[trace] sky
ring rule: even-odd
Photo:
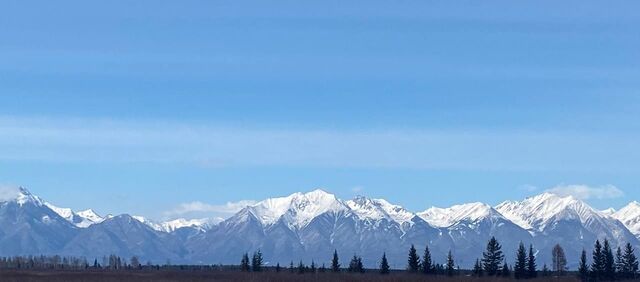
[[[347,200],[359,194],[385,199],[414,211],[474,201],[496,204],[548,191],[574,195],[598,208],[619,207],[640,198],[640,3],[636,1],[247,1],[23,1],[4,1],[0,10],[0,186],[24,186],[53,204],[78,210],[92,208],[102,214],[131,213],[160,220],[184,216],[225,216],[253,201],[321,188]]]

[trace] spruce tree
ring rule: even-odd
[[[298,268],[298,274],[302,274],[305,273],[305,268],[306,268],[302,261],[302,259],[299,263]]]
[[[357,269],[356,267],[357,272],[364,273],[365,273],[365,271],[362,260],[362,257],[359,256],[357,259]]]
[[[331,268],[333,272],[340,272],[340,267],[338,255],[337,250],[334,250],[333,258],[332,259]]]
[[[277,271],[275,272],[280,272],[281,271],[281,267],[279,263],[280,262],[278,262],[275,269]]]
[[[533,247],[530,243],[530,245],[527,262],[527,277],[530,278],[536,278],[537,276],[537,269],[536,259],[534,253]]]
[[[477,259],[475,263],[473,268],[473,272],[474,276],[481,277],[482,277],[484,273],[483,272],[483,268],[480,259]]]
[[[599,240],[596,240],[592,256],[591,273],[591,278],[596,280],[600,279],[604,277],[604,267],[605,261],[603,252],[602,247]]]
[[[615,265],[614,256],[609,242],[606,238],[604,241],[603,249],[604,257],[604,277],[607,279],[611,280],[615,279]]]
[[[408,256],[408,261],[407,270],[410,272],[418,272],[420,265],[420,258],[417,254],[417,252],[413,244],[412,243]]]
[[[623,257],[625,271],[624,276],[626,278],[633,279],[637,278],[637,276],[639,265],[637,258],[635,255],[633,246],[629,243],[628,242],[625,246]]]
[[[294,273],[294,264],[292,260],[290,263],[290,268],[289,266],[290,273]]]
[[[483,254],[483,258],[482,263],[483,261],[484,272],[489,276],[493,276],[497,275],[499,268],[503,261],[504,256],[501,250],[501,246],[495,238],[496,237],[492,237],[489,241],[487,245],[486,250]]]
[[[380,273],[384,275],[390,273],[390,267],[387,260],[386,255],[386,253],[383,253],[383,254],[380,265]]]
[[[349,272],[357,272],[358,270],[358,258],[356,254],[355,253],[351,260],[349,264],[348,271]]]
[[[616,250],[615,261],[615,266],[616,272],[620,275],[618,276],[624,277],[624,275],[627,271],[625,267],[624,260],[622,252],[622,250],[619,246]]]
[[[310,269],[311,271],[311,273],[315,273],[316,271],[316,266],[314,260],[312,260]]]
[[[549,275],[549,269],[546,264],[546,262],[543,266],[542,272],[542,276],[544,277],[548,277]]]
[[[506,277],[510,277],[510,270],[508,264],[505,262],[502,268],[501,272],[501,276]]]
[[[249,272],[250,270],[250,264],[249,260],[248,253],[244,253],[242,257],[241,264],[241,271],[245,272]]]
[[[587,281],[589,277],[589,267],[587,263],[587,258],[586,251],[583,249],[581,254],[578,271],[580,279],[583,281]]]
[[[434,272],[434,268],[431,257],[430,251],[428,246],[426,246],[423,257],[421,267],[422,265],[422,272],[425,274],[431,274]]]
[[[260,250],[258,250],[253,254],[251,266],[253,272],[258,272],[262,271],[262,267],[263,261],[262,254]]]
[[[514,265],[514,277],[517,279],[522,279],[526,278],[527,274],[527,259],[525,247],[523,243],[521,242],[518,248],[516,255],[516,261]]]
[[[455,273],[455,264],[451,250],[450,249],[447,256],[446,271],[447,276],[453,276]]]

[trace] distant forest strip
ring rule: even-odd
[[[540,270],[537,265],[533,245],[527,247],[521,242],[515,255],[516,259],[511,265],[505,260],[501,245],[493,236],[487,243],[486,249],[478,259],[472,269],[461,269],[455,265],[451,250],[448,254],[446,264],[433,263],[428,245],[421,257],[413,245],[408,251],[406,270],[391,270],[384,252],[381,257],[378,269],[364,269],[361,257],[355,254],[350,259],[347,265],[343,266],[337,250],[334,250],[330,264],[318,264],[313,260],[309,265],[303,262],[265,266],[261,250],[256,250],[250,258],[248,253],[243,254],[238,265],[173,265],[168,261],[162,265],[148,263],[142,264],[136,255],[128,259],[112,255],[90,261],[85,258],[69,256],[17,256],[0,258],[0,267],[2,282],[14,278],[23,281],[35,280],[45,277],[52,281],[71,281],[77,278],[101,277],[99,281],[117,281],[130,281],[142,281],[146,279],[178,279],[191,277],[193,282],[202,279],[214,279],[214,276],[221,275],[219,280],[240,281],[235,279],[255,277],[262,274],[266,280],[269,276],[277,281],[307,280],[301,276],[289,277],[273,275],[321,275],[325,281],[340,280],[336,275],[341,273],[349,275],[349,281],[383,281],[399,279],[398,281],[424,280],[445,281],[453,279],[475,281],[485,281],[484,278],[497,280],[552,278],[567,281],[574,279],[582,281],[608,281],[640,278],[638,271],[639,265],[634,249],[631,244],[626,244],[624,248],[617,247],[615,254],[608,240],[595,242],[590,264],[585,250],[582,251],[578,272],[568,272],[567,261],[563,248],[558,243],[552,250],[553,263],[551,269],[545,264]]]

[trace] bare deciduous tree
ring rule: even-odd
[[[552,250],[553,267],[553,271],[557,273],[557,275],[563,275],[563,274],[566,269],[567,260],[563,249],[559,244],[556,244]]]

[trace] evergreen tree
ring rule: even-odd
[[[321,267],[320,267],[318,271],[322,273],[326,272],[326,268],[324,262]]]
[[[289,266],[290,273],[294,273],[294,264],[292,260],[290,263],[290,268]]]
[[[302,274],[305,273],[306,266],[303,264],[302,259],[299,263],[298,268],[298,274]]]
[[[351,260],[349,264],[348,271],[349,272],[357,272],[358,270],[358,259],[357,255],[354,254],[354,255]]]
[[[619,276],[623,277],[626,272],[627,272],[625,267],[624,260],[622,252],[622,250],[619,246],[616,250],[615,261],[615,267],[616,271],[619,275]]]
[[[586,251],[583,249],[581,254],[578,271],[580,279],[583,281],[587,281],[589,277],[589,268],[587,262],[587,258]]]
[[[277,263],[276,268],[275,267],[276,272],[280,272],[281,271],[281,267],[279,263]]]
[[[312,260],[310,269],[311,271],[311,273],[315,273],[316,271],[316,266],[314,260]]]
[[[250,264],[249,260],[248,253],[244,253],[241,262],[241,271],[245,272],[249,272],[250,270]]]
[[[530,243],[530,245],[527,262],[527,277],[530,278],[536,278],[537,276],[537,269],[536,259],[534,253],[533,247]]]
[[[505,262],[502,268],[500,274],[501,272],[501,276],[506,277],[510,277],[510,270],[508,264]]]
[[[418,272],[420,265],[420,258],[417,254],[417,252],[413,244],[412,244],[409,252],[408,259],[408,263],[407,270],[411,272]]]
[[[428,246],[426,246],[424,253],[424,255],[422,261],[422,272],[425,274],[431,274],[434,272],[434,268],[431,257],[430,251]]]
[[[637,258],[634,253],[634,249],[630,243],[626,243],[623,257],[625,272],[624,274],[623,274],[625,278],[633,279],[637,278],[637,274],[639,266],[639,264]]]
[[[516,255],[516,261],[514,267],[514,275],[516,279],[522,279],[526,278],[527,274],[526,267],[527,269],[527,260],[525,247],[523,243],[521,242],[518,248]]]
[[[94,258],[94,263],[93,267],[96,268],[98,267],[97,257],[95,260]]]
[[[333,272],[340,272],[340,267],[338,255],[337,250],[334,250],[334,252],[332,260],[331,267]]]
[[[386,255],[386,253],[383,253],[383,254],[380,265],[380,273],[384,275],[390,273],[390,267],[387,260]]]
[[[455,273],[455,265],[453,257],[451,250],[450,249],[447,256],[446,271],[447,276],[453,276]]]
[[[604,277],[604,266],[605,262],[603,250],[599,240],[596,240],[592,256],[591,274],[591,278],[596,279],[594,280],[600,279]]]
[[[607,279],[611,280],[615,279],[615,265],[614,256],[609,242],[606,238],[604,241],[603,249],[604,257],[604,277]]]
[[[480,277],[484,275],[482,265],[480,259],[477,259],[475,263],[473,268],[473,272],[474,276]]]
[[[556,244],[552,250],[553,271],[555,271],[556,275],[560,276],[564,274],[564,272],[566,269],[567,260],[563,249],[559,244]]]
[[[501,246],[495,238],[496,237],[492,237],[489,241],[487,245],[486,250],[483,254],[483,258],[482,260],[485,273],[489,276],[493,276],[497,275],[499,268],[503,261],[504,256],[501,250]]]
[[[254,252],[251,265],[252,271],[256,272],[260,272],[262,271],[262,267],[263,261],[262,254],[260,250],[259,250],[255,252]]]
[[[364,273],[365,273],[365,270],[363,264],[362,259],[363,258],[359,257],[357,259],[357,272]]]

